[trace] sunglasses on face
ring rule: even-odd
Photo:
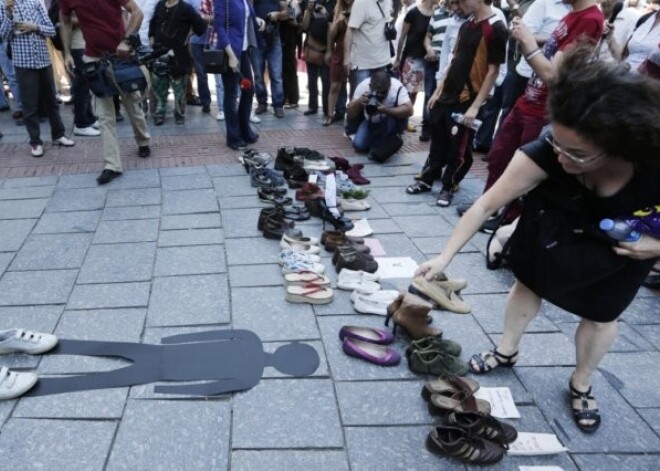
[[[552,146],[554,151],[557,155],[561,154],[563,155],[576,164],[581,165],[586,165],[596,160],[601,157],[604,153],[600,153],[596,155],[588,157],[578,157],[567,151],[561,146],[556,141],[553,136],[545,136],[545,141]]]

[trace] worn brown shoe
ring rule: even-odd
[[[427,449],[433,453],[445,456],[449,456],[464,462],[474,464],[490,464],[498,462],[502,459],[505,453],[504,448],[495,443],[470,434],[462,429],[455,427],[433,427],[428,435],[426,443]]]
[[[463,301],[455,291],[448,289],[447,285],[443,286],[437,282],[431,282],[425,279],[424,276],[416,276],[412,281],[408,289],[409,292],[419,296],[424,299],[434,303],[442,309],[461,314],[465,314],[471,312],[471,306],[467,303]]]
[[[402,293],[387,309],[387,315],[385,325],[389,325],[390,318],[394,322],[393,333],[400,326],[405,329],[410,337],[415,340],[430,336],[434,337],[439,335],[439,331],[429,326],[428,325],[428,318],[432,305],[426,301],[410,293]]]

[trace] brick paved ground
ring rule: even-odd
[[[49,149],[43,160],[28,157],[24,130],[8,122],[7,113],[0,114],[0,128],[7,135],[0,143],[0,329],[17,326],[55,333],[64,338],[156,343],[166,335],[232,327],[252,330],[262,338],[267,352],[294,339],[315,347],[322,363],[312,378],[289,380],[269,368],[260,384],[246,393],[200,400],[156,394],[150,385],[0,402],[0,470],[30,469],[232,470],[409,470],[466,469],[463,465],[431,455],[424,448],[425,435],[433,421],[419,395],[424,379],[409,372],[405,364],[384,369],[344,356],[336,334],[343,324],[382,326],[382,317],[355,314],[345,292],[337,292],[333,304],[315,307],[286,304],[277,259],[278,243],[263,239],[255,229],[260,204],[233,152],[225,151],[216,121],[192,108],[185,128],[170,124],[154,130],[154,157],[147,160],[125,157],[125,176],[102,188],[93,181],[101,166],[97,139],[79,139],[74,151]],[[620,323],[620,336],[595,377],[594,390],[603,413],[603,426],[593,437],[578,432],[569,414],[566,383],[574,362],[573,336],[578,319],[547,304],[523,341],[519,367],[478,378],[483,386],[509,386],[523,418],[513,422],[521,431],[554,432],[570,452],[544,458],[507,458],[494,469],[510,470],[522,465],[555,465],[567,470],[656,470],[660,453],[660,300],[657,293],[643,289]],[[318,119],[303,118],[301,108],[280,121],[268,116],[261,127],[260,148],[273,152],[279,143],[314,146],[330,155],[342,155],[366,164],[365,173],[372,181],[371,209],[367,216],[388,256],[409,256],[419,262],[438,252],[458,219],[453,208],[439,209],[430,195],[408,196],[402,190],[422,164],[425,146],[408,134],[403,152],[381,167],[351,152],[339,127],[322,128]],[[469,316],[433,311],[434,324],[463,345],[463,358],[492,346],[502,333],[502,310],[512,278],[509,272],[485,270],[483,253],[486,237],[479,234],[455,259],[449,274],[469,279],[464,297],[474,308]],[[119,360],[75,357],[8,355],[0,358],[0,364],[21,369],[35,369],[43,376],[110,370],[125,364]],[[464,181],[456,203],[472,200],[482,188],[483,164],[477,159],[476,171]],[[126,123],[121,128],[124,155],[134,152]],[[321,235],[319,221],[300,224],[308,235]],[[402,352],[407,340],[400,335],[395,345]],[[391,280],[396,287],[405,288],[408,280]],[[331,278],[335,277],[327,256],[323,257]]]

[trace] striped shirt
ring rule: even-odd
[[[431,36],[431,45],[436,53],[440,54],[445,35],[446,29],[452,14],[442,7],[437,7],[433,12],[432,18],[429,23],[428,32]]]
[[[4,0],[0,0],[0,37],[10,44],[12,52],[12,62],[15,67],[31,69],[41,69],[52,65],[45,38],[55,36],[55,29],[48,16],[44,6],[39,0],[24,0],[14,3],[13,18],[9,18],[6,12]],[[21,33],[14,31],[13,22],[24,22],[36,24],[38,28],[37,32]]]

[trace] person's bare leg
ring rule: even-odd
[[[582,393],[588,391],[591,386],[591,378],[593,373],[615,340],[617,332],[617,321],[602,323],[596,322],[582,318],[575,335],[576,353],[576,368],[571,379],[571,383],[574,388]],[[597,407],[595,400],[588,400],[588,409],[596,409]],[[581,408],[580,399],[573,399],[573,408]],[[579,421],[585,425],[591,425],[595,421],[586,419]]]
[[[518,346],[527,326],[537,316],[541,303],[541,298],[519,281],[517,279],[509,293],[505,313],[504,333],[496,351],[505,356],[513,356],[510,361],[517,361]],[[487,365],[493,368],[499,366],[495,357],[490,356],[486,361]],[[480,370],[474,359],[469,360],[473,371],[479,372]]]
[[[339,93],[340,92],[341,82],[332,82],[330,88],[328,99],[328,115],[326,116],[326,120],[330,120],[334,115]]]

